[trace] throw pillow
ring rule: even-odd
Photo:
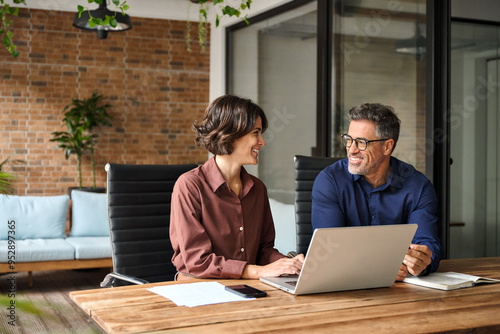
[[[108,220],[107,213],[107,194],[103,193],[95,193],[83,191],[73,190],[71,194],[72,200],[72,225],[70,235],[72,237],[97,236],[109,236]]]
[[[65,238],[66,218],[68,209],[69,199],[69,195],[53,196],[30,196],[0,195],[0,239],[7,240],[9,235],[17,240],[43,238]]]

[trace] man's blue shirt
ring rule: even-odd
[[[314,183],[312,193],[312,222],[313,228],[373,225],[407,224],[412,223],[417,224],[418,228],[412,243],[427,245],[432,252],[432,259],[430,272],[437,270],[441,257],[441,246],[438,236],[437,219],[437,197],[431,182],[420,172],[410,165],[391,156],[391,173],[387,183],[374,189],[362,176],[351,174],[348,170],[348,159],[343,159],[325,168],[317,177]]]

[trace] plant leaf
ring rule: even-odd
[[[206,22],[207,19],[207,13],[205,9],[201,8],[200,9],[199,11],[202,16],[202,18],[203,16]]]
[[[222,13],[225,15],[231,16],[235,16],[239,17],[240,15],[240,11],[234,8],[229,6],[224,6],[226,7],[222,8]]]

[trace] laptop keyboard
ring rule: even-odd
[[[293,286],[296,286],[297,282],[298,281],[290,281],[288,282],[284,282],[286,283]]]

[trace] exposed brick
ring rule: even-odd
[[[95,33],[76,29],[72,25],[72,16],[65,12],[21,8],[18,17],[13,20],[12,27],[20,56],[14,60],[4,48],[0,49],[0,162],[8,156],[27,161],[23,166],[8,166],[19,178],[16,187],[16,194],[67,194],[67,188],[77,184],[77,159],[72,155],[67,160],[56,142],[51,142],[52,132],[66,130],[62,123],[65,106],[69,105],[72,99],[89,97],[96,88],[104,97],[104,102],[112,105],[110,112],[114,117],[113,127],[105,127],[96,132],[99,136],[95,150],[97,186],[106,186],[106,173],[103,167],[109,162],[128,164],[157,164],[202,163],[208,158],[206,151],[195,146],[191,125],[194,119],[201,119],[209,100],[209,47],[203,54],[193,42],[191,54],[186,51],[185,36],[186,22],[168,20],[133,18],[133,29],[123,33],[109,33],[107,40],[98,40]],[[89,153],[82,156],[82,169],[84,186],[92,183]]]

